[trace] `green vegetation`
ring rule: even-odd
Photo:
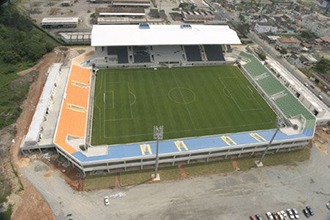
[[[266,54],[262,51],[258,51],[256,52],[259,58],[263,61],[265,61],[267,57],[266,58]]]
[[[306,30],[302,30],[300,35],[302,39],[302,40],[309,41],[315,38],[316,38],[316,37],[313,32]]]
[[[219,174],[234,172],[235,170],[231,163],[231,160],[227,159],[228,160],[217,161],[213,162],[184,165],[186,176],[188,178],[199,176]],[[264,166],[289,165],[297,162],[301,162],[309,159],[310,155],[310,148],[304,148],[306,149],[296,151],[272,154],[268,154],[263,161]],[[151,175],[153,174],[153,170],[144,170],[140,171],[136,171],[121,173],[120,177],[122,186],[149,183],[151,180]],[[114,175],[109,175],[100,177],[94,176],[86,177],[84,185],[84,190],[93,190],[109,188],[115,188],[115,179]],[[177,166],[172,167],[162,167],[158,170],[162,181],[177,180],[181,179],[179,170]],[[255,168],[255,160],[259,160],[260,155],[252,157],[247,157],[235,159],[241,171],[246,171],[252,168]]]
[[[89,176],[85,178],[84,183],[84,190],[88,191],[89,190],[97,190],[107,188],[114,188],[115,186],[115,176],[113,175],[108,175],[106,176]]]
[[[100,70],[97,74],[94,108],[92,142],[93,145],[137,142],[151,140],[153,139],[153,125],[164,125],[164,139],[171,139],[185,137],[208,135],[249,130],[268,129],[274,127],[275,115],[259,94],[236,67],[229,65],[222,66],[161,69],[126,69]]]
[[[281,54],[287,54],[287,49],[285,48],[281,48],[280,51]]]
[[[21,80],[23,78],[17,76],[17,72],[32,66],[46,53],[51,51],[56,44],[42,32],[34,27],[31,21],[21,14],[15,7],[16,6],[11,4],[5,7],[0,7],[0,79],[0,129],[14,122],[21,112],[20,105],[25,98],[30,84],[33,79]]]
[[[323,58],[318,62],[317,62],[315,66],[314,67],[315,71],[316,71],[321,74],[330,74],[330,60]]]
[[[13,205],[11,204],[10,203],[6,211],[3,213],[0,212],[0,219],[3,220],[9,220],[11,219],[11,215],[13,210]]]

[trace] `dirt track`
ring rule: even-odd
[[[28,74],[33,71],[37,71],[39,75],[36,81],[31,86],[27,98],[21,106],[22,112],[16,123],[16,129],[17,131],[15,141],[10,149],[11,157],[14,168],[20,177],[20,180],[25,190],[21,191],[20,182],[13,180],[13,191],[14,195],[10,196],[9,201],[15,204],[13,210],[12,219],[22,219],[26,220],[43,219],[55,219],[55,218],[48,204],[44,200],[37,190],[31,185],[32,184],[19,174],[19,168],[26,166],[28,161],[20,156],[19,153],[20,144],[23,137],[27,132],[28,128],[33,116],[34,111],[42,91],[47,75],[48,68],[55,62],[60,61],[60,57],[54,52],[53,52],[46,55],[39,61],[37,65],[27,70],[23,71],[18,75],[22,76]]]

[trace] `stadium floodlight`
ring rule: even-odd
[[[283,120],[282,118],[278,116],[276,119],[276,126],[277,128],[271,139],[268,144],[260,159],[256,161],[255,162],[256,166],[258,167],[262,167],[263,165],[262,161],[264,158],[268,150],[276,136],[279,130],[283,124]]]
[[[162,140],[163,138],[163,126],[154,126],[154,139],[157,140],[156,151],[156,159],[155,170],[154,177],[153,175],[154,180],[159,180],[158,170],[159,156],[159,152],[158,154],[159,150],[158,151],[159,147],[159,140]]]

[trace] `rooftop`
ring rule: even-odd
[[[179,25],[147,25],[147,28],[140,28],[143,26],[135,25],[94,25],[92,31],[92,41],[91,46],[113,46],[144,45],[202,45],[200,44],[209,45],[234,44],[241,44],[240,40],[235,31],[231,29],[226,25],[191,25],[191,28],[183,28]]]
[[[277,40],[280,41],[282,43],[301,43],[301,41],[296,38],[290,37],[291,38],[284,37],[282,37]]]

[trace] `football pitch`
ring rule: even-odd
[[[229,65],[221,65],[222,66],[200,67],[147,69],[114,69],[98,70],[96,79],[92,133],[92,145],[130,143],[153,140],[153,125],[164,125],[164,139],[170,139],[226,133],[274,128],[276,115],[244,76],[237,67]]]

